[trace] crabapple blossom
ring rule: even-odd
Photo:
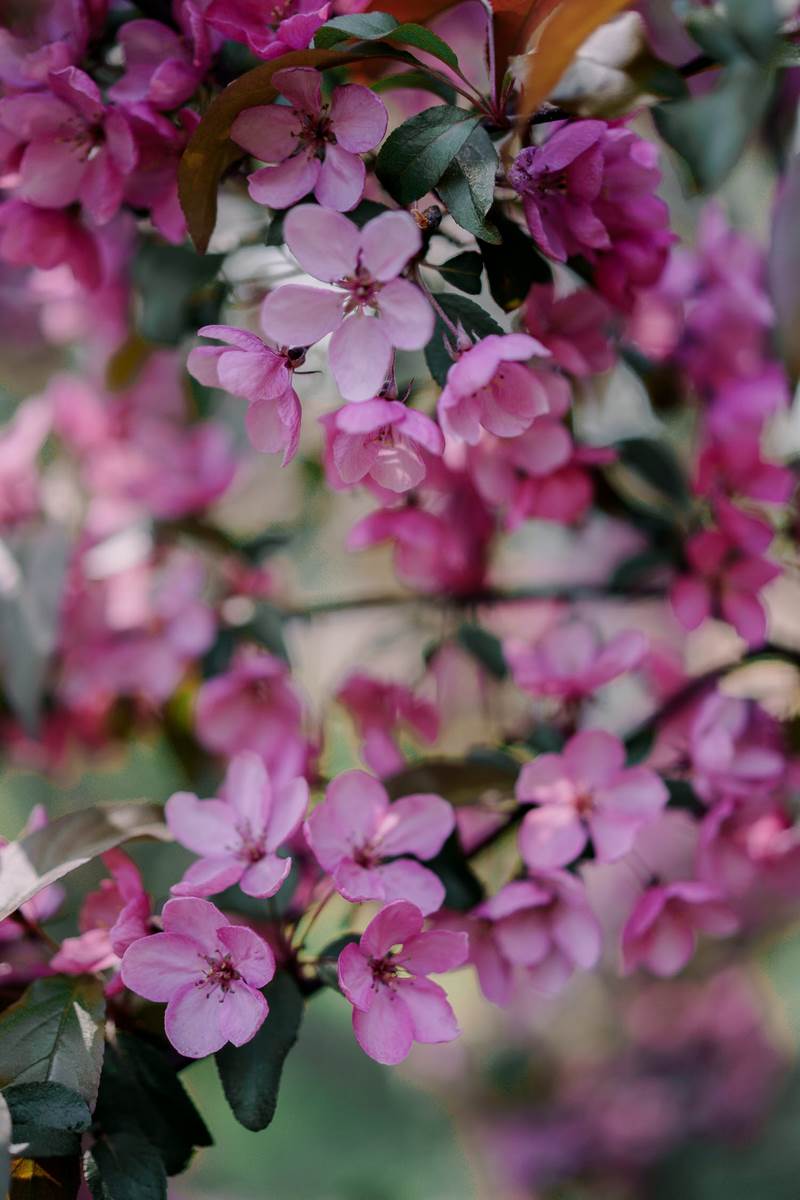
[[[258,159],[275,165],[263,167],[249,176],[248,185],[251,198],[274,209],[286,209],[311,192],[323,207],[344,212],[355,207],[363,195],[366,173],[361,154],[377,146],[386,131],[387,115],[384,104],[374,92],[358,83],[334,87],[329,103],[322,103],[321,74],[309,66],[276,71],[270,82],[289,104],[251,107],[238,114],[230,132],[234,141]]]
[[[191,97],[207,72],[211,62],[211,49],[207,31],[199,13],[191,3],[176,4],[180,33],[157,20],[145,19],[127,21],[119,30],[118,39],[125,61],[125,73],[108,90],[109,99],[125,107],[145,102],[160,111],[169,111],[178,107]]]
[[[565,866],[579,857],[591,838],[597,859],[602,862],[613,862],[631,849],[638,831],[658,815],[668,801],[667,788],[655,772],[642,766],[625,768],[625,749],[618,739],[600,729],[576,734],[566,745],[562,754],[543,754],[524,766],[517,781],[516,794],[521,803],[537,805],[524,817],[519,836],[520,852],[530,869],[549,869]]]
[[[168,826],[177,841],[202,857],[188,868],[180,882],[172,886],[172,894],[180,896],[207,896],[238,884],[246,894],[261,898],[270,897],[278,891],[291,869],[292,859],[275,853],[295,834],[303,819],[308,803],[308,785],[302,777],[274,786],[261,758],[250,751],[244,751],[231,760],[218,799],[200,800],[191,792],[177,792],[167,802],[165,813]]]
[[[533,357],[548,357],[549,353],[543,345],[528,335],[517,333],[504,335],[490,334],[460,354],[448,371],[446,383],[438,400],[438,415],[445,433],[473,445],[479,441],[482,427],[499,437],[514,438],[529,428],[536,417],[548,411],[547,394],[536,374],[523,364]]]
[[[427,915],[441,907],[445,894],[444,886],[435,874],[418,861],[431,859],[439,852],[456,825],[453,810],[442,797],[430,794],[407,795],[391,803],[383,784],[365,772],[353,769],[340,775],[328,786],[323,803],[313,810],[306,824],[306,837],[320,865],[329,873],[338,891],[351,902],[408,900]]]
[[[304,50],[309,46],[317,30],[328,18],[331,4],[317,5],[315,0],[276,0],[271,8],[265,7],[261,0],[211,0],[200,5],[202,17],[212,29],[235,41],[245,43],[259,58],[270,60],[294,50]]]
[[[380,489],[397,494],[409,491],[423,482],[427,470],[421,449],[433,455],[441,455],[444,450],[444,438],[438,425],[428,417],[398,401],[376,398],[346,405],[334,413],[324,414],[321,419],[327,435],[326,456],[326,475],[331,486],[340,491],[368,478]]]
[[[571,375],[582,378],[608,371],[615,362],[615,352],[610,336],[613,320],[612,310],[603,298],[587,288],[579,289],[558,298],[551,284],[535,284],[528,293],[523,310],[524,328],[550,352],[552,362]]]
[[[654,885],[646,889],[637,902],[622,932],[622,954],[624,969],[628,973],[643,965],[653,974],[669,978],[681,971],[694,954],[698,935],[703,934],[718,937],[729,937],[738,927],[737,917],[724,901],[724,895],[714,887],[701,881],[689,880]]]
[[[275,958],[269,946],[249,927],[233,924],[208,900],[184,897],[167,900],[162,913],[163,931],[135,940],[123,954],[121,973],[126,987],[149,1000],[167,1004],[164,1025],[166,1036],[177,1051],[188,1058],[207,1057],[229,1042],[239,1047],[253,1038],[268,1015],[269,1005],[260,990],[275,974]]]
[[[766,797],[774,793],[784,778],[786,762],[781,746],[780,732],[775,723],[751,702],[715,691],[703,699],[693,716],[688,731],[688,747],[692,768],[692,782],[696,793],[708,803],[721,799],[749,800]]]
[[[64,939],[58,952],[50,962],[53,970],[70,974],[81,974],[119,968],[121,957],[130,944],[151,932],[151,900],[144,889],[140,871],[134,862],[120,850],[114,848],[101,856],[112,877],[101,881],[98,889],[86,896],[79,913],[79,936]]]
[[[517,686],[535,696],[559,696],[566,702],[575,702],[591,695],[599,688],[639,666],[647,654],[650,643],[645,635],[635,630],[625,630],[604,643],[593,626],[579,619],[572,618],[557,624],[546,632],[532,648],[517,638],[504,642],[504,653]]]
[[[353,672],[336,692],[336,700],[346,708],[354,722],[362,743],[361,753],[367,766],[379,776],[386,776],[400,770],[405,765],[405,759],[396,739],[398,728],[407,728],[424,741],[430,743],[436,739],[439,729],[439,713],[434,705],[416,695],[406,686],[377,679],[363,672]]]
[[[364,401],[377,395],[383,386],[391,365],[393,348],[416,351],[426,345],[433,332],[435,315],[419,286],[400,276],[410,260],[421,251],[421,232],[408,212],[385,212],[367,222],[361,230],[344,215],[311,205],[302,205],[289,211],[284,222],[284,240],[302,268],[316,278],[335,287],[326,290],[287,283],[267,295],[262,308],[262,328],[280,345],[310,345],[332,332],[329,355],[331,370],[343,397],[351,401]]]
[[[369,923],[358,944],[350,943],[339,956],[338,973],[340,989],[353,1006],[353,1028],[358,1045],[375,1061],[389,1065],[404,1061],[414,1043],[435,1044],[455,1040],[460,1031],[444,990],[426,977],[430,974],[446,972],[461,966],[467,959],[468,941],[465,933],[442,929],[423,931],[423,913],[412,904],[402,900],[397,900],[382,909]]]

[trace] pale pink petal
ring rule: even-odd
[[[283,395],[290,384],[290,374],[284,358],[262,345],[257,353],[235,350],[224,351],[219,363],[218,374],[220,385],[230,393],[254,401],[265,397],[276,399]]]
[[[587,908],[581,908],[563,904],[554,915],[552,925],[553,940],[568,959],[584,969],[590,969],[596,965],[602,949],[602,937],[600,925],[593,913]]]
[[[355,208],[363,195],[366,175],[365,166],[361,158],[334,144],[327,146],[314,188],[315,197],[323,207],[342,212]]]
[[[186,792],[178,792],[168,799],[165,809],[166,822],[175,839],[198,855],[220,857],[237,846],[239,841],[235,827],[235,817],[229,805],[221,800],[199,800],[196,795]]]
[[[344,398],[353,401],[365,400],[374,396],[383,386],[391,364],[392,348],[381,321],[375,318],[356,314],[348,318],[336,329],[331,340],[329,355],[330,366],[339,389]]]
[[[517,799],[522,803],[554,803],[567,804],[573,800],[575,793],[574,785],[567,772],[562,756],[552,753],[538,755],[536,759],[524,765],[517,780],[515,791]]]
[[[200,858],[188,868],[180,881],[171,886],[171,895],[188,897],[195,896],[200,897],[214,895],[239,882],[243,873],[245,865],[241,858],[230,856],[216,858],[208,857]]]
[[[353,1008],[353,1027],[356,1040],[364,1052],[377,1062],[387,1065],[397,1064],[406,1058],[413,1043],[413,1027],[412,1018],[398,991],[384,986],[380,986],[368,1011],[357,1008]]]
[[[686,630],[695,630],[711,615],[711,598],[707,584],[702,580],[688,575],[677,580],[671,591],[671,601],[677,619]]]
[[[284,221],[284,236],[288,247],[303,269],[316,278],[327,283],[352,275],[358,266],[359,230],[353,223],[341,214],[313,205],[301,205],[288,213]]]
[[[254,988],[239,982],[234,982],[228,991],[219,1007],[219,1030],[225,1040],[239,1046],[249,1042],[255,1035],[267,1017],[269,1010],[268,1004],[262,993]]]
[[[610,640],[602,649],[587,673],[590,686],[597,687],[617,677],[635,669],[642,663],[649,650],[649,638],[638,630],[629,630],[621,633]]]
[[[366,441],[362,435],[353,436],[345,434],[340,434],[334,438],[332,449],[333,461],[343,483],[352,484],[359,482],[372,469],[378,454],[378,444],[375,440]]]
[[[618,860],[632,849],[637,834],[642,824],[642,818],[617,813],[610,809],[608,812],[596,811],[589,816],[588,823],[597,859],[601,862],[608,863]]]
[[[396,960],[414,975],[424,975],[447,972],[466,963],[469,952],[469,939],[465,932],[441,929],[422,932],[409,940]]]
[[[166,1036],[177,1051],[187,1058],[204,1058],[220,1049],[227,1039],[221,1028],[220,1021],[222,1007],[218,988],[213,990],[193,984],[188,984],[176,992],[169,1001],[165,1014],[164,1025]]]
[[[254,401],[248,407],[245,417],[245,426],[251,443],[256,450],[263,453],[275,453],[286,450],[292,438],[293,431],[292,426],[285,424],[282,418],[278,401],[271,398]],[[284,462],[289,460],[285,455]]]
[[[668,906],[643,941],[637,959],[645,964],[652,973],[660,977],[671,977],[679,973],[691,959],[695,948],[695,935],[693,929],[683,916],[675,912]]]
[[[283,785],[274,796],[272,808],[267,824],[267,848],[272,851],[276,850],[298,831],[308,806],[309,793],[307,781],[302,778],[297,778]]]
[[[236,969],[248,985],[257,988],[265,986],[275,974],[275,957],[270,947],[251,928],[231,925],[219,931],[219,940],[231,954],[231,959]]]
[[[455,816],[452,806],[440,796],[433,794],[416,794],[403,797],[391,804],[382,821],[377,835],[381,854],[385,857],[412,854],[422,859],[428,859],[439,853],[444,843],[455,827]]]
[[[380,882],[382,895],[378,896],[373,893],[373,898],[387,901],[406,900],[415,905],[423,914],[427,915],[441,908],[445,899],[445,888],[441,881],[432,871],[413,859],[402,858],[390,863],[386,863],[372,869],[371,874]]]
[[[416,978],[411,980],[404,980],[399,986],[398,990],[411,1017],[414,1041],[425,1044],[437,1044],[454,1040],[461,1032],[444,990],[438,985],[427,979]]]
[[[151,1001],[164,1002],[193,979],[200,979],[206,967],[199,944],[192,938],[171,933],[157,933],[139,939],[130,945],[123,956],[121,971],[124,983],[131,990]]]
[[[272,801],[272,789],[266,768],[260,756],[250,751],[243,751],[232,759],[227,769],[221,791],[225,801],[237,813],[237,827],[241,830],[244,825],[250,834],[261,835],[266,825]]]
[[[568,865],[578,857],[586,845],[587,838],[586,829],[572,806],[546,804],[527,813],[523,821],[519,835],[519,848],[525,863],[532,869],[550,869]]]
[[[602,730],[590,730],[578,734],[569,741],[564,751],[564,759],[574,779],[583,785],[593,788],[600,787],[610,782],[625,765],[625,751],[619,739]]]
[[[499,952],[492,931],[480,929],[470,933],[470,949],[471,957],[476,969],[481,990],[486,998],[493,1003],[503,1007],[509,1004],[512,995],[513,971],[511,965]]]
[[[541,962],[528,968],[527,973],[528,980],[534,989],[548,996],[554,996],[559,994],[570,980],[574,970],[572,962],[559,949],[555,949]]]
[[[358,1008],[368,1009],[374,997],[372,971],[367,960],[355,943],[350,943],[342,951],[338,960],[338,977],[341,990],[351,1004]]]
[[[241,878],[239,886],[248,895],[259,898],[267,898],[276,894],[287,877],[291,868],[291,858],[281,858],[273,854],[268,854],[246,868]]]
[[[380,868],[362,866],[349,859],[342,859],[333,872],[333,881],[338,891],[347,899],[354,903],[369,901],[385,901],[386,897]]]
[[[42,208],[64,208],[77,200],[84,179],[87,163],[79,148],[69,141],[53,140],[31,142],[26,148],[20,164],[20,183],[15,192],[19,197]]]
[[[500,950],[509,961],[517,965],[528,966],[537,964],[543,960],[550,949],[551,939],[547,920],[543,915],[533,910],[524,910],[500,920],[495,927],[495,937]]]
[[[216,954],[219,944],[217,934],[219,929],[229,926],[230,922],[218,908],[209,901],[197,898],[177,898],[167,901],[162,912],[163,928],[168,932],[187,936],[200,944],[204,951]]]
[[[261,313],[261,323],[265,333],[280,345],[290,347],[311,345],[338,328],[343,319],[342,292],[292,284],[286,284],[267,295],[263,303]]]
[[[369,88],[356,84],[347,84],[335,87],[332,95],[330,117],[334,134],[338,143],[343,149],[355,153],[363,153],[376,147],[386,132],[388,116],[385,106],[379,97]]]
[[[407,280],[395,279],[388,283],[379,293],[378,306],[381,322],[393,345],[400,349],[411,350],[423,348],[429,341],[433,334],[435,320],[432,307],[419,287]]]
[[[225,347],[216,347],[200,346],[192,349],[189,354],[186,365],[189,373],[202,384],[209,387],[220,387],[218,371],[220,357],[227,352]]]
[[[322,104],[320,72],[311,67],[295,67],[281,69],[272,76],[271,83],[294,107],[311,116],[317,116],[320,112]]]
[[[307,836],[312,849],[320,864],[325,870],[333,871],[342,859],[351,859],[354,850],[370,842],[388,806],[388,798],[382,785],[366,772],[352,771],[338,776],[328,787],[325,800],[311,814],[306,824]]]
[[[394,279],[413,256],[419,253],[422,243],[420,231],[415,221],[408,213],[392,211],[380,214],[365,225],[360,236],[361,260],[363,265],[374,278],[385,282]]]
[[[723,593],[721,605],[722,616],[751,647],[761,646],[767,638],[767,617],[765,609],[758,596],[737,591],[728,591]]]
[[[304,197],[315,188],[320,175],[320,164],[318,159],[302,151],[292,157],[285,159],[277,165],[260,168],[248,177],[248,191],[251,198],[257,203],[262,204],[274,209],[285,209]]]
[[[297,146],[297,136],[301,127],[301,119],[294,110],[286,106],[271,104],[246,109],[237,116],[232,126],[230,135],[233,141],[258,159],[266,163],[277,163],[290,156]]]
[[[382,909],[370,922],[361,938],[361,946],[363,951],[375,958],[383,958],[395,944],[403,944],[410,938],[419,934],[423,925],[423,915],[415,905],[402,900],[393,902]]]
[[[412,444],[400,441],[392,445],[380,445],[371,468],[371,476],[379,485],[399,494],[417,487],[426,477],[426,466],[420,454]]]
[[[654,771],[642,766],[638,766],[622,771],[617,778],[613,778],[607,788],[599,788],[595,793],[595,803],[596,807],[610,814],[636,816],[643,818],[656,814],[666,805],[669,797],[668,791],[662,780]]]

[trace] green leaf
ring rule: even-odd
[[[54,1129],[39,1125],[16,1123],[14,1127],[12,1149],[14,1157],[38,1159],[60,1158],[80,1155],[81,1147],[81,1134]]]
[[[167,1200],[167,1179],[163,1163],[157,1149],[143,1136],[129,1132],[120,1132],[102,1136],[84,1156],[84,1169],[86,1180],[94,1200]]]
[[[85,976],[54,976],[35,981],[17,1002],[0,1015],[0,1087],[15,1083],[56,1082],[75,1090],[92,1109],[97,1097],[103,1054],[105,1003],[101,981]]]
[[[765,112],[770,99],[773,79],[772,71],[747,59],[740,59],[731,63],[713,91],[701,96],[656,106],[653,113],[659,133],[686,161],[697,187],[705,193],[716,190],[735,166]]]
[[[479,123],[479,117],[468,111],[447,105],[438,105],[425,110],[402,124],[388,137],[378,155],[375,168],[379,180],[391,195],[401,204],[409,204],[435,187],[448,167]]]
[[[671,779],[665,778],[663,781],[667,788],[669,795],[668,805],[673,808],[683,809],[699,817],[704,815],[707,811],[706,807],[699,798],[688,780],[680,779]]]
[[[450,836],[438,855],[426,861],[425,866],[436,874],[444,886],[445,890],[444,906],[455,911],[468,911],[484,899],[484,890],[480,881],[472,870],[461,846],[455,831]]]
[[[485,219],[494,201],[495,181],[498,159],[497,151],[483,126],[477,126],[455,156],[438,183],[437,190],[453,217],[460,226],[481,240],[497,244],[501,241],[498,229]]]
[[[11,1130],[12,1126],[10,1112],[6,1100],[0,1091],[0,1196],[5,1196],[8,1189],[10,1173],[10,1156]]]
[[[609,582],[609,591],[626,592],[641,587],[654,573],[672,565],[674,561],[666,546],[658,546],[649,548],[625,559],[614,569]]]
[[[134,838],[171,839],[163,820],[163,809],[158,805],[143,801],[131,801],[117,804],[95,806],[66,814],[43,827],[0,849],[0,920],[5,918],[45,887],[63,877],[106,851]]]
[[[466,333],[481,338],[493,333],[500,334],[504,332],[498,323],[483,309],[464,297],[438,292],[435,296],[436,302],[453,324],[462,327]],[[444,387],[449,368],[454,360],[449,350],[455,340],[451,331],[437,312],[433,335],[425,350],[426,363],[435,381]]]
[[[351,39],[366,41],[382,40],[392,44],[407,45],[436,57],[454,70],[458,70],[458,59],[454,52],[443,40],[430,30],[420,25],[412,23],[399,24],[395,18],[386,13],[378,12],[367,12],[358,14],[348,14],[334,18],[325,24],[315,35],[315,48],[329,49]]]
[[[656,729],[654,725],[645,725],[625,739],[625,745],[627,757],[627,764],[631,766],[643,762],[649,755],[654,745]]]
[[[536,249],[530,237],[516,224],[498,212],[492,212],[492,222],[499,232],[501,240],[499,246],[481,240],[479,247],[485,263],[490,292],[497,304],[506,311],[515,310],[524,302],[532,285],[536,283],[551,283],[552,273],[549,265]]]
[[[492,633],[479,625],[466,623],[460,626],[457,636],[458,643],[483,667],[495,678],[499,680],[506,678],[508,674],[508,670],[500,640]]]
[[[626,466],[635,472],[648,484],[681,507],[685,507],[689,501],[689,490],[683,470],[675,455],[668,444],[661,440],[639,437],[624,440],[618,444],[619,459]]]
[[[724,0],[730,25],[744,49],[758,62],[769,63],[775,54],[780,24],[775,5],[771,0],[760,0],[756,3],[751,0]]]
[[[286,1057],[296,1041],[303,1014],[304,1002],[296,983],[288,973],[280,970],[264,991],[269,1007],[269,1014],[255,1037],[243,1046],[226,1045],[215,1056],[225,1095],[236,1118],[244,1127],[252,1131],[262,1130],[270,1124],[275,1114],[282,1070]]]
[[[161,1049],[131,1034],[118,1031],[115,1041],[107,1046],[101,1078],[96,1117],[104,1133],[114,1135],[133,1131],[158,1149],[168,1176],[179,1173],[187,1167],[195,1147],[209,1146],[213,1143],[209,1132],[177,1075],[173,1065]]]
[[[554,725],[543,722],[539,722],[525,740],[525,744],[537,753],[560,753],[563,748],[565,741],[564,733]]]
[[[20,1124],[28,1124],[73,1133],[84,1132],[91,1125],[91,1112],[84,1098],[69,1087],[54,1081],[12,1084],[4,1089],[3,1094],[12,1116],[17,1141],[17,1129]]]
[[[446,282],[466,293],[473,295],[479,295],[482,289],[481,277],[483,270],[483,261],[480,255],[474,251],[466,251],[456,255],[435,268]]]
[[[176,345],[188,332],[194,332],[200,323],[214,322],[225,287],[214,286],[224,255],[217,254],[201,256],[190,247],[170,245],[146,240],[138,249],[133,261],[133,279],[141,300],[137,328],[142,337],[154,343]]]
[[[283,633],[283,622],[280,610],[273,605],[266,601],[259,601],[256,605],[254,615],[247,628],[248,634],[262,647],[288,664],[290,660]]]
[[[416,763],[385,779],[384,784],[391,799],[422,792],[431,792],[442,796],[456,807],[475,804],[487,793],[491,792],[500,797],[513,796],[517,769],[492,763],[442,759],[430,759]]]
[[[421,70],[410,70],[397,74],[384,76],[372,85],[372,90],[377,93],[402,89],[424,90],[436,95],[450,105],[455,104],[456,94],[455,89],[442,80],[428,74]]]
[[[393,44],[406,45],[435,57],[455,71],[459,70],[458,58],[450,46],[431,30],[423,26],[413,23],[402,23],[385,40]]]
[[[384,213],[390,211],[387,206],[368,199],[364,199],[357,205],[355,209],[348,211],[347,216],[353,222],[361,229],[367,222]]]

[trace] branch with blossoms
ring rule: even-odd
[[[7,762],[63,782],[158,739],[182,782],[175,792],[53,815],[36,806],[16,840],[0,843],[0,1170],[44,1196],[159,1197],[211,1136],[180,1078],[193,1060],[215,1057],[229,1106],[246,1129],[264,1129],[275,1115],[282,1069],[314,995],[331,988],[350,1009],[357,1046],[387,1067],[461,1034],[446,976],[469,970],[488,1004],[543,1004],[594,971],[671,978],[707,956],[757,941],[797,915],[800,881],[793,704],[762,704],[735,675],[762,662],[800,668],[791,611],[797,579],[796,447],[789,445],[791,390],[800,372],[796,212],[800,175],[789,132],[797,111],[795,21],[765,6],[688,4],[653,22],[620,0],[514,3],[288,3],[270,12],[238,0],[108,5],[99,0],[46,0],[0,38],[0,303],[35,381],[0,428],[0,735]],[[768,136],[780,162],[769,254],[710,199],[754,141]],[[695,235],[680,242],[667,202],[680,180],[693,198]],[[707,643],[717,635],[730,649],[722,665],[691,675]],[[343,671],[338,637],[346,623],[362,641]],[[168,895],[149,881],[153,856],[169,876]],[[94,891],[81,884],[87,863],[104,872]]]

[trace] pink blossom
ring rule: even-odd
[[[266,768],[259,756],[246,750],[232,760],[225,776],[219,799],[201,800],[193,793],[179,792],[170,797],[165,810],[168,827],[178,842],[201,857],[188,868],[180,882],[171,888],[174,895],[207,896],[238,884],[246,894],[262,898],[275,895],[291,870],[292,858],[278,856],[276,852],[289,840],[300,826],[308,804],[308,785],[304,779],[298,778],[274,787]]]
[[[133,942],[151,932],[151,905],[136,864],[122,851],[115,849],[102,854],[102,860],[112,876],[101,881],[99,888],[87,895],[81,907],[78,920],[80,936],[64,939],[60,950],[51,961],[52,970],[69,974],[91,973],[119,967],[122,954]]]
[[[707,803],[726,798],[749,800],[770,795],[782,783],[787,765],[781,749],[781,734],[776,722],[751,702],[714,691],[703,700],[693,717],[689,729],[689,750],[692,766],[692,782],[695,790]]]
[[[439,728],[439,717],[436,707],[427,701],[418,697],[408,688],[400,684],[386,682],[362,672],[353,672],[337,692],[335,697],[348,711],[354,722],[362,743],[361,753],[366,764],[378,775],[384,777],[402,769],[406,761],[396,739],[398,729],[405,727],[427,743],[435,741]]]
[[[366,173],[361,154],[376,147],[385,133],[388,115],[381,99],[368,88],[355,83],[335,86],[329,103],[322,103],[321,74],[310,66],[280,70],[272,78],[272,84],[289,102],[288,106],[272,104],[245,109],[235,120],[231,130],[232,139],[259,160],[275,165],[263,167],[249,176],[248,186],[251,198],[274,209],[286,209],[311,192],[323,207],[344,212],[355,207],[363,195]]]
[[[379,493],[404,493],[424,482],[426,470],[422,449],[433,455],[441,455],[444,450],[444,439],[438,425],[422,413],[396,400],[376,398],[346,405],[334,413],[326,414],[320,419],[326,433],[325,468],[329,484],[337,490],[344,490],[366,479],[376,485]]]
[[[353,1006],[353,1027],[356,1039],[365,1053],[378,1062],[391,1065],[404,1061],[414,1042],[427,1044],[447,1042],[456,1038],[460,1032],[444,990],[427,978],[427,974],[445,972],[461,966],[467,958],[468,942],[465,933],[443,930],[423,931],[423,914],[412,904],[399,900],[383,908],[367,927],[358,944],[347,945],[339,957],[338,971],[341,990]]]
[[[120,110],[105,107],[98,87],[90,77],[77,68],[70,66],[49,75],[50,92],[11,96],[0,99],[0,124],[26,144],[20,160],[18,193],[20,199],[43,208],[63,209],[78,201],[98,225],[112,218],[122,203],[125,181],[136,165],[136,148],[128,122]]]
[[[106,0],[88,3],[84,0],[38,0],[22,9],[8,12],[5,17],[5,28],[0,29],[0,79],[12,89],[26,90],[46,85],[50,73],[75,65],[83,58],[91,34],[97,34],[105,21]]]
[[[124,983],[131,990],[149,1000],[166,1004],[165,1034],[176,1050],[187,1058],[200,1058],[213,1054],[229,1041],[239,1047],[253,1038],[267,1016],[268,1004],[260,990],[272,979],[275,971],[275,957],[266,943],[248,927],[233,924],[208,900],[174,897],[165,904],[162,915],[164,931],[135,941],[124,953],[121,970]]]
[[[346,400],[361,401],[379,394],[391,365],[393,347],[408,350],[421,349],[433,336],[434,314],[421,289],[399,275],[421,248],[421,233],[410,214],[397,211],[382,213],[360,229],[344,215],[311,205],[301,205],[288,213],[284,223],[285,242],[305,272],[336,287],[325,290],[287,283],[266,296],[262,311],[262,327],[280,345],[310,345],[331,332],[330,365],[339,389]]]
[[[259,0],[201,0],[195,0],[207,23],[226,37],[246,44],[259,57],[270,60],[294,50],[303,50],[308,47],[316,32],[328,19],[330,4],[316,6],[316,0],[277,0],[271,8]]]
[[[312,812],[306,823],[307,839],[319,863],[331,876],[338,891],[351,902],[409,900],[425,914],[438,910],[444,900],[444,887],[436,875],[415,859],[429,860],[437,854],[455,827],[454,811],[444,798],[431,794],[407,795],[390,804],[388,795],[380,782],[363,771],[351,770],[339,776],[328,786],[324,802]]]
[[[744,897],[757,887],[786,893],[795,899],[800,888],[800,830],[792,817],[780,803],[756,797],[752,800],[724,799],[715,804],[703,821],[700,836],[698,858],[698,874],[702,880],[709,883],[728,897]]]
[[[302,351],[286,350],[278,351],[267,345],[255,334],[228,326],[208,325],[198,331],[200,336],[214,338],[225,343],[222,347],[198,347],[190,352],[186,369],[205,386],[218,387],[249,401],[246,419],[247,432],[254,447],[261,452],[283,452],[283,465],[287,464],[296,453],[301,428],[301,405],[292,384],[293,370],[304,361]]]
[[[762,455],[757,433],[751,428],[734,425],[721,436],[709,441],[700,454],[693,489],[700,495],[713,496],[720,493],[749,498],[775,504],[787,504],[795,488],[795,477],[790,468],[765,460]]]
[[[539,342],[525,334],[516,333],[504,335],[490,334],[461,354],[449,369],[446,383],[438,400],[438,414],[445,433],[473,445],[479,441],[482,427],[499,437],[515,438],[530,427],[534,419],[547,411],[547,395],[536,374],[524,365],[533,356],[548,356],[549,352]]]
[[[211,751],[231,756],[250,750],[262,757],[273,783],[280,783],[304,773],[309,746],[301,731],[302,705],[291,681],[286,663],[270,654],[243,648],[235,657],[229,670],[203,683],[197,695],[195,721],[198,739]]]
[[[117,41],[124,54],[125,70],[121,78],[108,89],[109,98],[122,106],[145,103],[160,111],[169,111],[178,107],[192,96],[208,70],[211,60],[211,48],[203,21],[192,4],[175,5],[180,23],[180,31],[173,30],[161,21],[146,19],[128,21],[118,30]]]
[[[624,969],[628,974],[641,965],[660,977],[671,977],[682,970],[694,954],[698,935],[702,933],[717,937],[730,936],[738,927],[736,916],[724,902],[723,895],[715,888],[700,881],[681,881],[651,886],[643,891],[622,932],[622,951]]]
[[[596,690],[622,675],[634,670],[640,665],[648,652],[649,642],[645,635],[635,630],[625,630],[603,644],[594,626],[574,617],[554,626],[532,647],[515,638],[504,643],[504,652],[517,686],[535,696],[558,696],[568,702],[575,702],[593,694]]]
[[[523,311],[525,329],[550,352],[553,362],[571,375],[581,378],[605,372],[614,365],[616,355],[610,337],[613,324],[613,312],[603,298],[588,288],[581,288],[557,299],[553,285],[533,285],[528,294]]]
[[[0,258],[6,263],[49,270],[65,264],[81,286],[89,289],[98,287],[102,280],[102,257],[96,233],[76,215],[66,210],[43,209],[14,196],[0,205]]]
[[[532,878],[510,882],[472,911],[470,929],[470,960],[475,965],[483,994],[492,1002],[505,1007],[511,1000],[515,973],[518,969],[535,991],[550,995],[557,994],[564,988],[576,969],[589,970],[597,963],[601,949],[600,927],[587,900],[585,889],[578,878],[564,871],[536,872]]]
[[[566,865],[580,856],[591,837],[597,859],[602,862],[614,861],[629,852],[640,828],[654,819],[668,802],[667,789],[656,773],[642,766],[625,768],[625,749],[620,741],[604,731],[592,730],[579,733],[568,742],[562,754],[543,754],[524,766],[517,781],[516,792],[519,801],[539,806],[525,815],[519,836],[520,851],[531,869],[549,869]]]
[[[125,112],[136,144],[137,158],[136,168],[125,180],[125,201],[134,208],[148,210],[154,226],[165,239],[174,244],[182,243],[186,235],[186,221],[178,198],[177,179],[178,164],[190,136],[200,121],[199,113],[185,107],[168,117],[144,102],[126,106]]]

